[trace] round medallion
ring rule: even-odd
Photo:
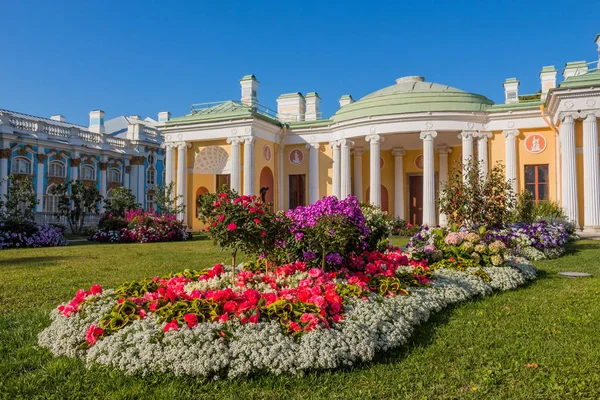
[[[272,151],[269,145],[267,143],[263,148],[263,154],[264,158],[266,161],[270,161],[272,157]]]
[[[544,151],[546,147],[547,142],[544,136],[537,134],[532,134],[525,139],[524,144],[527,151],[533,154],[538,154]]]
[[[293,149],[289,154],[289,160],[292,165],[299,165],[303,162],[304,156],[304,154],[302,150],[298,149]]]
[[[422,170],[423,168],[423,154],[420,154],[416,156],[414,160],[414,164],[418,169]]]

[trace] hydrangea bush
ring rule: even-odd
[[[89,365],[96,363],[118,368],[128,374],[171,373],[204,377],[237,376],[263,372],[278,374],[333,368],[373,359],[376,353],[402,345],[408,340],[415,326],[426,321],[432,313],[454,303],[474,297],[489,295],[495,291],[512,289],[535,277],[535,269],[522,259],[510,259],[502,266],[485,266],[481,275],[471,268],[461,271],[443,267],[431,268],[426,261],[413,258],[411,254],[394,250],[384,253],[368,251],[348,258],[348,267],[329,272],[300,261],[283,265],[272,265],[268,272],[251,268],[238,270],[234,285],[229,278],[230,266],[217,265],[204,271],[190,271],[125,283],[114,290],[103,290],[97,284],[88,290],[80,290],[70,302],[60,306],[51,313],[52,324],[39,335],[39,343],[56,355],[81,358]]]
[[[127,210],[122,217],[111,214],[102,216],[103,222],[103,228],[93,234],[89,239],[93,241],[117,243],[143,243],[187,240],[192,236],[186,231],[183,221],[177,219],[176,215],[168,214],[159,214],[154,211],[145,211],[141,209]]]
[[[63,228],[57,226],[47,225],[40,225],[34,228],[33,230],[25,232],[13,232],[1,229],[4,227],[3,226],[0,222],[0,249],[34,247],[62,246],[66,246],[68,243],[63,233]]]

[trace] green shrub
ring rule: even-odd
[[[562,220],[567,221],[567,217],[562,207],[557,203],[549,200],[547,201],[541,201],[536,204],[533,210],[533,216],[535,220]]]
[[[379,251],[385,251],[388,245],[389,239],[393,229],[394,222],[387,212],[383,211],[379,207],[366,203],[361,203],[360,206],[362,212],[365,218],[365,223],[370,229],[367,239],[368,249],[375,249]]]
[[[514,214],[513,218],[514,222],[521,222],[530,223],[534,221],[534,210],[536,206],[533,194],[529,190],[525,190],[519,194],[517,198],[517,204],[514,210]]]

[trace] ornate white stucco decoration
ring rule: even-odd
[[[198,174],[229,174],[231,171],[231,163],[229,155],[223,148],[216,146],[208,146],[200,151],[196,156],[195,159],[193,171]]]
[[[528,152],[534,154],[538,154],[544,151],[547,145],[546,139],[541,135],[537,134],[533,134],[529,136],[524,140],[524,146]]]
[[[178,134],[177,136],[178,140],[182,140],[183,138],[183,134]]]
[[[433,128],[433,123],[429,121],[425,123],[425,128],[429,130],[429,129]]]
[[[468,122],[467,125],[468,129],[473,129],[474,125],[474,123],[472,122]]]
[[[299,165],[303,162],[304,158],[304,153],[302,150],[298,149],[293,149],[289,154],[289,162],[293,165]]]
[[[591,98],[586,101],[586,105],[587,105],[591,107],[595,106],[596,102],[595,99],[594,99]]]
[[[507,123],[508,128],[514,128],[515,124],[515,122],[513,121],[508,121],[508,125]]]
[[[574,102],[570,101],[572,100],[568,100],[564,103],[564,107],[567,109],[572,109],[574,106]]]

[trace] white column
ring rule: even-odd
[[[311,143],[306,145],[306,148],[309,149],[309,202],[310,204],[314,203],[319,200],[319,143]]]
[[[365,138],[370,144],[370,180],[369,184],[370,188],[370,203],[379,207],[381,206],[381,180],[380,149],[380,145],[384,138],[374,133],[373,135],[369,135]]]
[[[357,199],[358,203],[363,201],[363,194],[362,190],[363,185],[362,176],[362,155],[364,151],[362,148],[355,148],[353,152],[354,156],[354,195]]]
[[[79,161],[80,153],[78,152],[73,152],[71,153],[70,166],[70,179],[73,180],[78,180],[79,178],[79,171],[80,159]]]
[[[423,141],[423,225],[432,226],[436,226],[435,182],[434,159],[434,140],[437,135],[437,131],[422,131],[420,137]]]
[[[7,193],[8,186],[6,180],[8,176],[8,158],[11,152],[8,148],[6,149],[0,149],[0,201],[5,202]]]
[[[136,197],[136,202],[138,203],[140,202],[138,198],[137,185],[138,181],[137,176],[138,172],[137,165],[134,164],[135,160],[134,162],[135,156],[131,161],[130,168],[131,166],[130,171],[131,171],[129,181],[130,179],[130,188],[132,192]]]
[[[598,128],[597,117],[594,113],[590,113],[585,118],[583,122],[583,141],[584,181],[584,229],[591,231],[600,231],[600,165],[598,151]]]
[[[254,195],[254,173],[255,175],[254,166],[254,147],[255,137],[245,137],[244,140],[244,161],[243,165],[244,169],[244,182],[243,195]]]
[[[560,134],[562,161],[562,205],[569,220],[575,222],[579,227],[578,214],[577,172],[576,167],[575,125],[574,117],[570,115],[565,115],[560,126]]]
[[[186,192],[186,172],[187,166],[186,157],[187,149],[189,145],[185,142],[179,142],[177,145],[177,156],[178,160],[177,167],[177,180],[176,184],[177,190],[177,197],[181,196],[179,200],[180,204],[187,205]],[[178,215],[178,218],[182,220],[187,224],[187,218],[186,220],[187,210],[186,206],[186,210]]]
[[[36,185],[36,195],[38,202],[36,206],[36,212],[43,212],[44,210],[44,163],[46,159],[44,152],[44,147],[38,145],[38,152],[36,162],[37,160]]]
[[[332,157],[333,161],[332,172],[332,196],[339,198],[341,198],[341,168],[340,163],[341,159],[340,150],[340,143],[337,141],[329,143],[332,148]]]
[[[108,164],[106,161],[106,156],[102,156],[101,158],[101,162],[99,163],[100,171],[100,194],[104,200],[105,198],[106,200],[107,190],[107,170]],[[104,202],[100,202],[100,212],[104,212]]]
[[[477,143],[478,149],[478,166],[481,178],[485,180],[486,179],[489,167],[488,158],[488,138],[491,138],[491,132],[483,131],[478,132],[478,139]]]
[[[466,166],[470,164],[472,167],[473,159],[473,141],[474,131],[463,131],[458,135],[462,142],[462,157],[463,173],[463,177],[466,177],[467,170]]]
[[[123,186],[126,188],[130,188],[130,174],[131,166],[126,164],[125,164],[123,168],[123,176],[124,174]]]
[[[442,147],[437,149],[439,157],[439,193],[441,194],[445,187],[448,181],[448,154],[452,152],[452,149],[446,147]],[[447,226],[447,216],[443,213],[440,212],[439,217],[439,222],[440,226]]]
[[[279,164],[278,183],[278,196],[279,210],[284,210],[285,207],[284,202],[284,195],[285,191],[284,182],[284,146],[282,142],[279,146],[279,155],[278,159]]]
[[[175,163],[174,152],[173,144],[170,143],[165,145],[165,180],[164,185],[167,186],[174,181],[174,173],[173,175]]]
[[[140,157],[140,164],[135,166],[138,171],[137,174],[137,193],[138,203],[145,209],[145,193],[146,173],[144,166],[143,157]]]
[[[344,199],[351,195],[351,153],[350,148],[353,144],[353,142],[343,138],[340,142],[341,151],[340,174],[340,198]]]
[[[404,186],[403,158],[406,153],[405,149],[401,148],[397,149],[393,149],[392,154],[394,157],[394,203],[395,217],[404,220],[405,218]]]
[[[505,138],[505,167],[506,179],[510,182],[513,191],[516,195],[518,189],[517,180],[518,175],[517,171],[516,139],[519,134],[519,130],[507,130],[502,133]]]
[[[231,189],[239,194],[241,193],[240,180],[240,139],[235,137],[227,138],[227,143],[231,144],[231,172],[230,181]]]

